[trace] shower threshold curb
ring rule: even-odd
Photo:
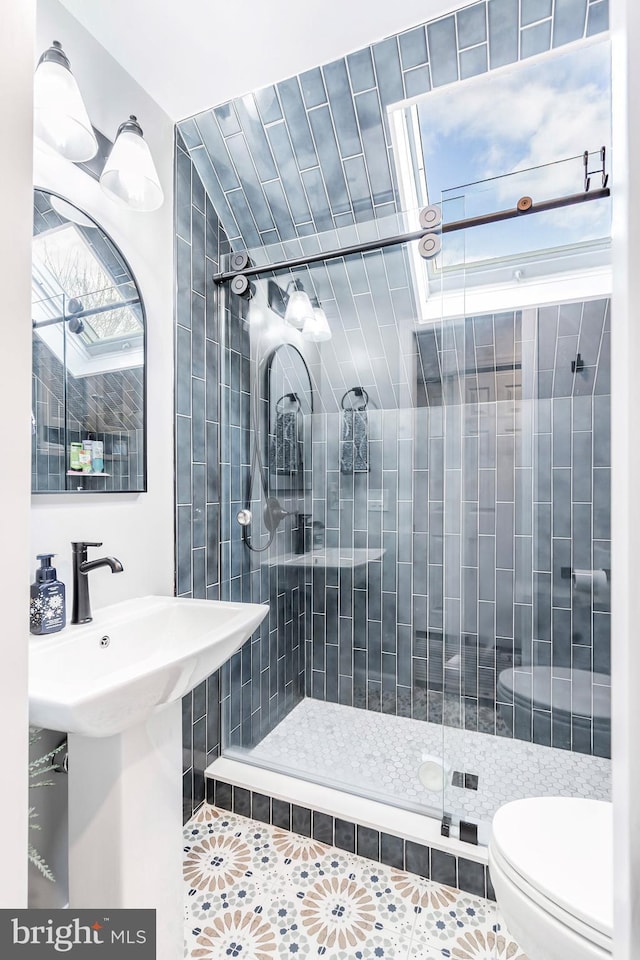
[[[440,835],[440,820],[287,775],[268,770],[227,757],[220,757],[205,769],[207,802],[222,808],[305,835],[368,858],[477,895],[495,899],[487,867],[488,849]]]

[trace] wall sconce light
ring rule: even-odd
[[[40,56],[34,79],[34,135],[39,142],[74,163],[84,163],[97,155],[99,144],[77,83],[71,71],[70,62],[58,40]],[[164,201],[164,195],[150,151],[136,117],[132,115],[118,129],[116,138],[100,176],[100,183],[106,194],[121,205],[137,211],[148,212],[158,209]],[[99,133],[102,141],[109,142]]]
[[[302,332],[302,338],[309,341],[320,342],[331,339],[331,332],[325,312],[316,297],[312,302],[313,313],[312,317],[306,319]]]
[[[142,212],[149,212],[157,209],[162,205],[164,197],[156,169],[148,146],[143,137],[143,132],[135,116],[131,115],[129,119],[119,126],[115,141],[100,178],[100,184],[107,195],[120,204]]]
[[[301,281],[296,279],[291,281],[287,286],[288,299],[284,316],[284,320],[295,328],[302,330],[308,320],[313,321],[313,310],[311,302],[305,291]]]
[[[326,315],[317,297],[312,300],[308,297],[300,280],[296,279],[289,282],[285,291],[273,280],[268,280],[268,306],[277,314],[301,332],[302,338],[308,341],[322,342],[331,339],[332,335]]]
[[[72,162],[84,162],[94,157],[99,147],[86,108],[76,81],[71,71],[70,62],[59,41],[54,41],[51,47],[42,54],[37,67],[34,80],[34,135],[40,142]]]

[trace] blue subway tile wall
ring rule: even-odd
[[[220,580],[218,559],[220,502],[219,495],[219,416],[216,375],[220,341],[214,289],[204,281],[218,266],[220,245],[223,234],[218,218],[181,136],[176,134],[176,254],[178,262],[175,341],[175,426],[176,448],[175,483],[176,511],[176,595],[202,599],[218,597]],[[220,755],[220,674],[218,670],[183,699],[183,805],[185,821],[205,798],[204,771],[208,763]]]
[[[313,415],[312,517],[321,527],[325,546],[369,549],[369,562],[352,568],[310,570],[307,577],[312,623],[307,652],[307,693],[314,698],[607,756],[610,750],[608,726],[583,715],[573,734],[553,716],[559,700],[541,694],[533,712],[507,696],[499,674],[516,668],[521,684],[534,667],[551,666],[556,679],[569,681],[569,670],[583,670],[596,701],[607,696],[610,635],[608,583],[596,588],[573,582],[566,570],[610,570],[610,430],[608,384],[609,301],[601,300],[470,318],[418,333],[413,363],[416,408],[368,409],[368,472],[348,475],[340,473],[341,413],[320,412]],[[444,352],[452,342],[458,353],[455,376],[445,374]],[[583,350],[584,370],[570,373],[578,349]],[[330,365],[324,368],[326,400],[331,380]]]
[[[288,581],[286,592],[275,567],[268,570],[255,561],[243,543],[235,515],[245,502],[253,437],[249,409],[253,376],[248,327],[242,314],[246,303],[234,297],[224,301],[212,281],[228,241],[201,178],[197,156],[190,158],[179,132],[176,141],[176,252],[178,260],[178,284],[176,300],[176,487],[176,593],[181,596],[271,603],[280,615],[267,620],[232,659],[185,698],[183,717],[184,812],[187,819],[204,799],[204,768],[220,754],[224,733],[225,745],[242,744],[246,746],[262,738],[304,695],[305,594],[295,582]],[[239,108],[232,113],[254,125],[257,117]],[[234,126],[231,113],[224,119],[229,130]]]
[[[449,15],[392,36],[340,59],[186,119],[178,125],[233,248],[243,249],[390,215],[399,210],[399,195],[386,112],[391,104],[545,51],[608,30],[608,0],[496,0],[480,0]],[[369,193],[366,204],[362,186],[368,180]]]
[[[78,483],[79,489],[110,492],[144,489],[145,480],[142,420],[144,388],[144,369],[139,368],[78,378],[65,371],[61,362],[42,340],[34,335],[32,357],[32,409],[36,423],[32,444],[31,490],[41,493],[71,489],[70,482]],[[101,427],[93,432],[103,443],[108,463],[109,477],[89,476],[80,479],[67,477],[69,443],[82,441],[87,435],[88,423]]]
[[[36,432],[32,441],[31,478],[31,490],[45,492],[64,490],[66,486],[67,453],[64,444],[64,370],[62,362],[34,335],[32,351],[32,410],[36,423]],[[72,428],[80,429],[81,423],[71,423]]]
[[[256,468],[254,418],[250,408],[253,399],[262,417],[265,404],[255,396],[263,382],[256,358],[251,353],[250,326],[246,319],[247,302],[231,295],[224,302],[221,317],[220,395],[221,564],[220,599],[270,604],[270,612],[253,636],[221,670],[221,701],[225,748],[249,747],[262,739],[303,696],[306,617],[304,580],[298,569],[284,570],[268,563],[270,553],[251,551],[243,540],[242,528],[236,521],[237,512],[248,506],[254,513],[249,537],[254,546],[262,548],[267,540],[258,472]],[[288,524],[279,531],[276,542],[282,552],[293,550],[294,527]],[[292,505],[283,497],[286,510]]]

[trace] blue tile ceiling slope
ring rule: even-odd
[[[177,126],[234,250],[287,241],[384,217],[398,211],[398,186],[386,110],[393,103],[573,41],[608,29],[608,0],[513,0],[481,0],[448,16],[388,38],[340,59],[185,119]],[[292,254],[298,245],[287,243],[285,251]]]

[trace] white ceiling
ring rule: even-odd
[[[235,97],[345,55],[379,39],[435,17],[464,4],[464,0],[303,0],[245,0],[235,9],[233,4],[204,0],[61,0],[62,4],[93,35],[174,121],[182,119]]]

